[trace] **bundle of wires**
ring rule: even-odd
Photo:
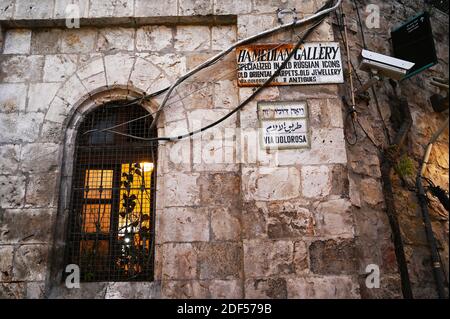
[[[227,49],[218,54],[182,76],[172,85],[159,91],[131,101],[127,105],[136,104],[149,99],[160,95],[166,92],[164,99],[159,107],[157,111],[121,124],[99,130],[91,130],[84,133],[85,134],[101,131],[105,131],[138,139],[150,141],[173,141],[183,139],[205,131],[221,123],[240,110],[259,94],[265,88],[273,81],[286,66],[289,61],[304,42],[304,41],[325,19],[329,14],[338,8],[342,0],[328,0],[326,4],[322,7],[313,15],[304,19],[295,21],[289,24],[267,30],[261,33],[237,42]],[[175,88],[187,79],[201,70],[210,66],[216,63],[238,46],[250,43],[258,39],[263,37],[285,29],[292,28],[306,24],[307,23],[312,23],[311,27],[305,30],[288,56],[269,78],[261,85],[248,97],[236,107],[224,116],[210,124],[197,130],[191,131],[181,135],[170,137],[158,137],[146,138],[134,136],[113,130],[122,125],[150,116],[155,115],[151,127],[154,127],[163,109],[165,108],[170,97]]]

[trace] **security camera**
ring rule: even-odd
[[[363,49],[361,54],[361,58],[360,69],[381,76],[387,77],[395,80],[399,80],[403,78],[407,73],[415,64],[411,62],[388,56],[374,52]]]

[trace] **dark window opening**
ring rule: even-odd
[[[150,116],[113,128],[118,134],[101,130],[142,117],[148,113],[139,105],[125,106],[121,102],[105,104],[86,115],[79,129],[76,141],[66,253],[66,264],[77,264],[80,268],[80,280],[85,282],[92,281],[144,281],[153,280],[154,248],[154,225],[157,147],[157,142],[132,138],[126,135],[134,135],[145,138],[156,137],[156,130],[150,131],[149,127],[152,120]]]

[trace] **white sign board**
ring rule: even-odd
[[[313,84],[344,83],[340,48],[338,42],[310,42],[302,45],[292,57],[276,78],[272,81],[271,85],[290,85]],[[263,44],[259,45],[252,45],[240,47],[236,50],[238,69],[238,86],[259,86],[267,80],[280,66],[294,48],[294,44]]]
[[[258,102],[258,114],[260,121],[261,144],[263,149],[272,148],[282,149],[293,148],[310,148],[310,143],[308,117],[308,111],[306,101],[298,102]]]

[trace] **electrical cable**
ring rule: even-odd
[[[328,0],[327,3],[314,14],[300,20],[294,20],[293,22],[270,29],[236,42],[228,48],[219,53],[180,77],[171,85],[158,109],[158,112],[153,119],[150,129],[152,129],[156,124],[160,115],[160,111],[164,108],[167,101],[175,87],[197,72],[223,58],[227,54],[239,46],[253,42],[256,40],[282,30],[296,26],[299,26],[311,21],[315,21],[316,19],[326,15],[331,12],[332,12],[338,8],[342,1],[343,0],[337,0],[333,7],[332,5],[336,0]]]

